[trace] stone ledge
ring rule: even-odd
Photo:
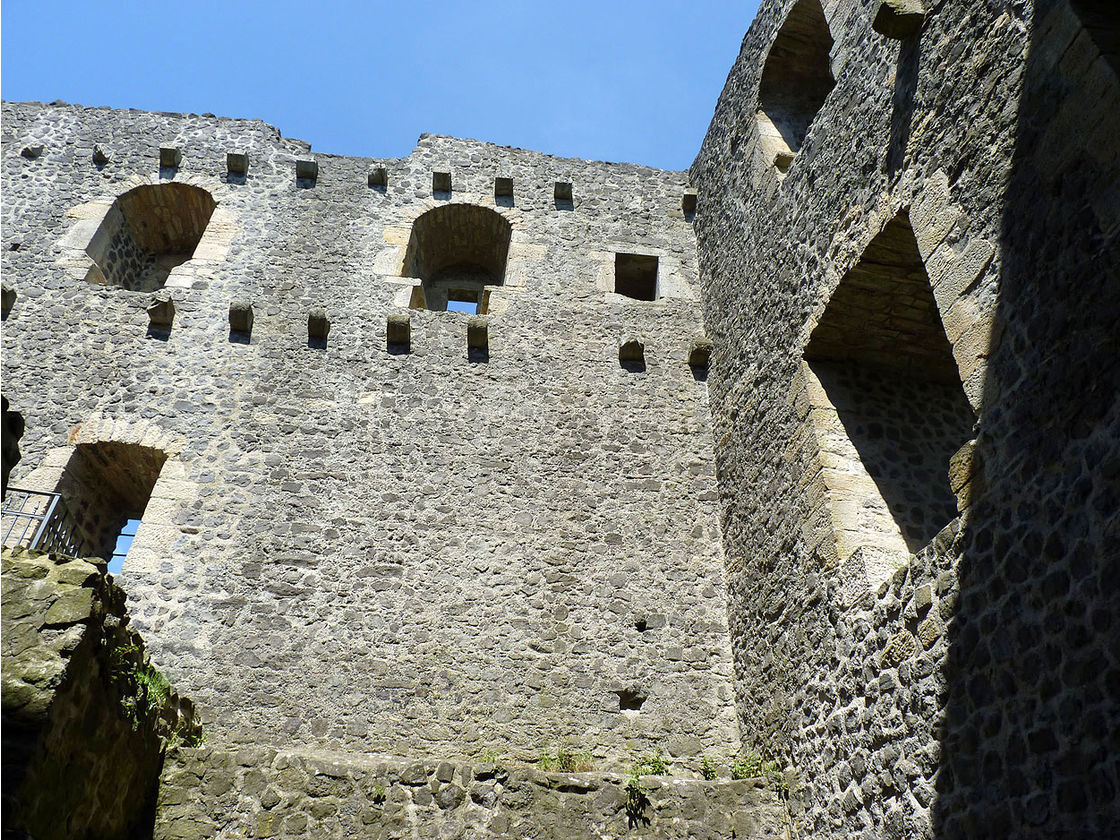
[[[789,813],[784,799],[761,779],[709,781],[668,777],[641,776],[641,796],[627,796],[628,775],[606,772],[545,772],[521,762],[472,762],[282,750],[266,746],[206,747],[169,750],[162,775],[154,836],[165,840],[216,836],[219,832],[248,837],[293,837],[330,836],[390,838],[452,836],[487,838],[587,837],[626,837],[639,828],[642,836],[660,838],[788,838]]]

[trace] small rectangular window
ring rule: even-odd
[[[480,294],[478,291],[455,289],[448,290],[448,298],[447,311],[451,311],[475,315],[479,313],[479,302]]]
[[[652,301],[657,299],[658,256],[616,253],[614,292],[638,300]]]

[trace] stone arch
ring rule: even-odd
[[[202,238],[217,205],[210,192],[200,187],[180,182],[165,182],[138,186],[119,196],[113,203],[85,250],[99,271],[90,273],[87,279],[136,291],[150,291],[163,287],[171,270],[191,259]]]
[[[770,163],[784,176],[803,143],[810,126],[835,84],[829,56],[834,42],[820,0],[797,0],[787,15],[766,56],[759,84],[756,118],[762,145]]]
[[[503,285],[511,237],[511,226],[508,220],[494,210],[473,204],[444,204],[427,211],[414,221],[405,252],[402,275],[421,279],[421,285],[414,291],[412,305],[426,309],[447,310],[449,299],[475,299],[480,311],[484,311],[487,287]]]
[[[197,497],[195,485],[187,479],[187,472],[180,455],[186,442],[178,436],[168,433],[149,421],[94,416],[71,429],[67,446],[50,449],[40,464],[19,482],[20,488],[43,492],[58,492],[62,497],[58,542],[77,554],[108,558],[121,527],[127,519],[139,519],[142,523],[130,550],[127,568],[134,571],[139,564],[155,565],[179,532],[174,518],[180,504]]]
[[[824,553],[845,564],[858,552],[874,585],[892,571],[895,564],[924,547],[957,513],[957,499],[949,482],[950,460],[970,440],[976,417],[962,387],[957,366],[907,211],[900,211],[873,238],[854,267],[844,274],[811,332],[804,350],[805,412],[818,449],[818,489],[812,496],[826,508],[835,545]]]
[[[80,443],[74,447],[55,491],[62,496],[73,527],[73,542],[82,546],[81,555],[97,556],[107,560],[112,556],[117,537],[127,521],[143,519],[156,483],[168,454],[159,448],[117,441],[100,441],[95,443]]]

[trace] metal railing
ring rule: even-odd
[[[28,548],[61,553],[73,556],[83,556],[89,553],[74,524],[60,494],[10,487],[4,499],[0,520],[4,546],[22,546]]]

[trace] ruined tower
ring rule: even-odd
[[[103,745],[52,737],[74,713],[137,692],[152,714],[131,713],[142,762],[110,757],[152,807],[95,831],[154,825],[155,836],[708,836],[867,837],[1094,836],[1120,828],[1115,732],[1120,718],[1117,564],[1120,541],[1120,97],[1116,14],[1093,0],[935,4],[913,0],[770,0],[749,29],[696,161],[687,173],[562,158],[474,141],[423,134],[408,158],[372,160],[319,154],[262,122],[30,103],[3,104],[4,394],[26,425],[5,500],[5,540],[66,556],[5,551],[4,633],[23,640],[5,659],[5,732],[18,731],[26,768],[5,777],[5,797],[37,837],[59,816],[37,797],[58,763],[86,768],[56,836],[96,830],[80,793],[113,778]],[[103,575],[121,534],[136,533],[115,584]],[[170,680],[164,715],[148,667]]]

